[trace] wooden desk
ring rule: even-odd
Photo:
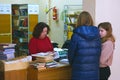
[[[20,62],[8,64],[5,63],[5,61],[0,60],[0,80],[27,80],[27,69],[29,65],[29,63],[27,62]]]
[[[26,79],[31,80],[70,80],[71,78],[71,70],[70,66],[65,66],[53,68],[43,69],[45,70],[40,70],[36,69],[31,66],[28,68],[28,78]]]
[[[5,72],[0,71],[0,80],[27,80],[27,70],[25,69],[21,70],[17,70],[7,71],[3,71]]]

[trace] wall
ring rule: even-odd
[[[91,8],[91,4],[96,3],[94,4],[95,10],[93,7],[93,11],[96,11],[95,12],[95,14],[93,15],[95,19],[95,24],[97,25],[101,22],[107,21],[111,22],[111,23],[113,27],[113,33],[116,39],[115,48],[113,60],[113,63],[111,67],[111,75],[109,80],[119,80],[120,78],[120,74],[119,70],[120,64],[119,60],[120,58],[120,53],[119,55],[120,49],[119,45],[120,43],[120,36],[119,38],[120,32],[120,27],[119,29],[120,25],[120,24],[119,20],[120,22],[119,18],[120,20],[120,15],[119,15],[120,13],[119,6],[120,8],[119,3],[120,1],[118,0],[113,0],[115,1],[111,0],[92,0],[90,3],[90,0],[88,5],[88,0],[83,0],[83,5],[85,9],[87,7],[85,6],[89,7],[85,10],[87,10],[91,12],[92,10],[89,8]]]
[[[39,12],[40,14],[38,19],[40,20],[38,21],[46,21],[46,17],[44,9],[45,9],[45,5],[46,1],[44,0],[0,0],[0,4],[35,4],[39,5]]]
[[[64,23],[62,17],[62,12],[64,8],[64,5],[78,5],[82,4],[82,0],[56,0],[58,1],[54,0],[0,0],[0,4],[38,4],[39,6],[39,12],[40,10],[39,14],[40,12],[39,17],[39,21],[42,21],[47,23],[50,24],[51,31],[49,35],[52,41],[59,43],[60,48],[64,42],[64,36],[63,38],[64,34]],[[51,8],[55,6],[56,6],[58,10],[58,14],[59,20],[57,22],[53,20],[52,19],[52,10],[50,10],[49,14],[46,14],[45,12],[46,6],[49,6],[49,3],[47,2],[51,1],[50,8]],[[49,15],[50,13],[50,17]]]
[[[50,36],[53,41],[58,42],[60,47],[61,47],[64,42],[64,24],[63,17],[62,13],[64,9],[64,5],[81,5],[82,4],[82,0],[56,0],[58,1],[54,0],[50,0],[51,2],[51,7],[57,6],[56,7],[58,10],[58,16],[59,20],[57,22],[52,19],[52,18],[51,16],[50,18],[51,21],[50,22],[51,26],[50,24],[51,28],[51,31]],[[51,15],[52,17],[52,12],[51,10]]]
[[[120,19],[120,14],[119,16],[120,12],[119,7],[120,7],[119,3],[120,1],[118,0],[113,0],[115,1],[111,0],[99,0],[101,1],[96,1],[96,6],[97,4],[96,9],[96,23],[98,24],[100,22],[104,21],[108,21],[112,23],[113,28],[113,32],[116,38],[115,49],[114,55],[113,64],[111,67],[112,71],[112,74],[109,80],[119,80],[120,78],[120,74],[119,70],[120,64],[119,60],[120,58],[120,53],[119,55],[120,49],[119,45],[120,43],[120,36],[119,38],[120,32],[120,21],[119,23]]]
[[[32,1],[34,0],[29,0],[30,1],[28,2],[28,0],[21,1],[22,0],[0,0],[0,3],[7,4],[11,4],[9,3],[16,4],[21,4],[22,2],[22,4],[26,3],[33,3],[33,4],[38,2],[40,0],[36,0]]]
[[[91,15],[95,23],[95,10],[96,8],[95,5],[96,7],[95,0],[90,1],[92,0],[83,0],[83,10],[88,11]]]
[[[20,0],[0,0],[0,4],[38,4],[39,6],[39,0],[35,0],[33,1],[34,0],[29,0],[29,3],[28,0],[22,0],[24,1]]]
[[[42,0],[28,0],[30,1],[26,0],[0,0],[0,4],[35,4],[39,5],[39,12],[40,14],[38,20],[39,18],[39,22],[41,20],[42,21],[46,21],[46,18],[45,20],[46,16],[44,10],[44,2],[46,1]],[[42,18],[41,16],[42,14]]]

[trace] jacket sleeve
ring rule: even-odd
[[[73,35],[70,42],[68,50],[68,56],[69,64],[72,65],[74,59],[77,46],[77,36],[75,35]]]

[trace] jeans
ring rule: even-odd
[[[110,78],[111,72],[109,65],[108,67],[106,67],[100,68],[100,80],[108,80],[109,76]]]

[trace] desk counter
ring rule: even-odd
[[[71,69],[69,65],[64,65],[66,66],[62,66],[53,68],[49,68],[41,70],[35,68],[31,66],[28,68],[28,78],[27,76],[28,80],[70,80],[71,78]]]

